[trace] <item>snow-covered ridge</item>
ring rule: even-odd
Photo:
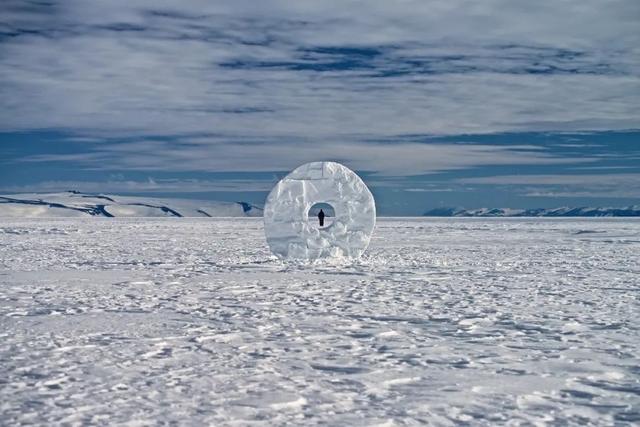
[[[181,199],[169,199],[82,193],[77,191],[70,191],[59,193],[35,194],[17,194],[0,196],[0,217],[74,217],[91,216],[114,217],[232,217],[262,216],[262,209],[246,202],[230,202],[208,201]]]
[[[635,205],[623,208],[603,207],[571,207],[549,208],[523,209],[497,208],[482,208],[474,209],[452,208],[439,208],[430,210],[424,213],[423,216],[434,217],[640,217],[640,205]]]

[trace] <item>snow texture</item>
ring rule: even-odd
[[[269,254],[260,218],[196,219],[65,218],[61,219],[3,219],[0,223],[0,425],[60,425],[369,426],[496,426],[637,426],[640,421],[640,315],[639,285],[640,221],[636,219],[379,219],[370,247],[359,260],[337,264],[334,259],[308,263],[284,262]]]
[[[311,162],[298,167],[279,182],[269,194],[264,209],[264,223],[266,238],[272,252],[280,258],[301,259],[337,258],[342,257],[357,258],[366,250],[375,225],[376,215],[374,198],[365,184],[354,172],[342,165],[334,162]],[[327,203],[335,209],[335,216],[329,226],[319,227],[315,219],[309,220],[308,214],[311,207],[317,203]]]

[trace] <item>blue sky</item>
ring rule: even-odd
[[[279,177],[305,161],[336,160],[359,172],[373,191],[381,215],[415,215],[439,206],[486,207],[549,207],[571,205],[621,206],[640,203],[640,3],[634,0],[604,1],[366,1],[279,1],[243,2],[119,0],[47,2],[2,0],[0,16],[0,193],[44,192],[68,190],[225,200],[244,200],[260,204]]]

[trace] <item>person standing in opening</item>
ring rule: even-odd
[[[319,223],[320,227],[323,227],[324,225],[324,221],[325,215],[322,208],[318,214]]]

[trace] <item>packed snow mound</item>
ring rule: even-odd
[[[375,225],[376,215],[374,198],[364,182],[352,171],[343,165],[333,162],[311,162],[298,167],[278,183],[269,194],[264,209],[264,221],[266,238],[271,251],[281,259],[304,259],[313,260],[321,258],[344,257],[357,258],[366,250]],[[320,227],[317,218],[309,217],[309,211],[316,203],[325,203],[334,208],[335,216],[329,225]]]
[[[231,217],[262,216],[262,209],[245,202],[230,202],[172,199],[150,198],[134,196],[121,196],[83,193],[76,191],[70,191],[61,193],[31,194],[17,194],[0,196],[0,217],[16,217],[20,218],[41,217],[76,217],[91,216],[114,217]]]

